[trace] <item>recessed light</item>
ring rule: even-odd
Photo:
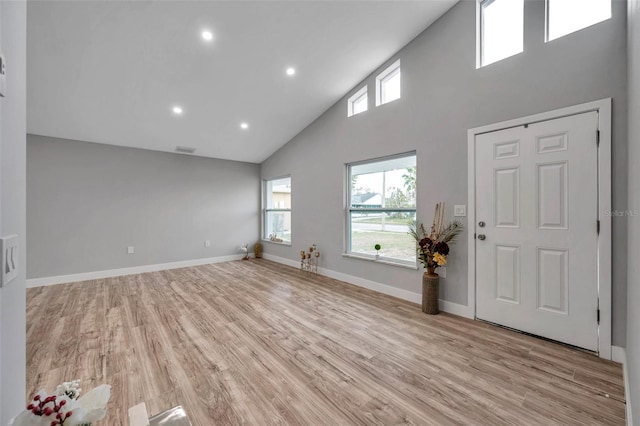
[[[295,75],[296,71],[295,68],[291,67],[290,67],[286,69],[286,73],[288,76],[292,76]]]
[[[244,129],[248,129],[249,126],[248,123],[244,122],[243,121],[240,125],[241,128]]]
[[[179,106],[174,106],[173,109],[172,108],[174,114],[181,115],[183,113],[183,109]]]
[[[201,33],[202,38],[206,41],[211,41],[213,38],[213,33],[210,31],[206,30]]]

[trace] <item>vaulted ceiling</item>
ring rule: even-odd
[[[313,121],[369,74],[455,4],[457,0],[403,1],[54,1],[28,1],[28,133],[162,151],[174,152],[177,146],[194,147],[195,155],[260,163]],[[202,38],[203,30],[214,34],[210,42]],[[295,75],[286,75],[287,68],[295,68]],[[173,113],[173,107],[182,107],[182,114]]]

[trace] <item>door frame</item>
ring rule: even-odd
[[[611,360],[612,354],[611,336],[612,312],[611,282],[612,278],[612,216],[606,213],[611,211],[612,188],[611,183],[611,120],[612,98],[606,98],[600,100],[515,119],[474,128],[468,130],[468,215],[467,219],[468,233],[468,317],[476,319],[476,255],[475,234],[471,232],[475,227],[475,189],[476,185],[475,178],[475,141],[477,135],[544,121],[590,112],[598,112],[598,127],[600,134],[600,141],[598,155],[598,202],[600,226],[600,233],[598,239],[598,275],[597,279],[600,320],[598,327],[598,357]]]

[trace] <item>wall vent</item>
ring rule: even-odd
[[[176,147],[175,151],[179,153],[192,154],[194,153],[196,149],[191,147],[177,146]]]

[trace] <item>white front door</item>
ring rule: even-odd
[[[476,136],[476,225],[476,314],[477,318],[594,351],[598,350],[598,294],[597,275],[598,165],[597,138],[598,112],[591,112],[484,134]]]

